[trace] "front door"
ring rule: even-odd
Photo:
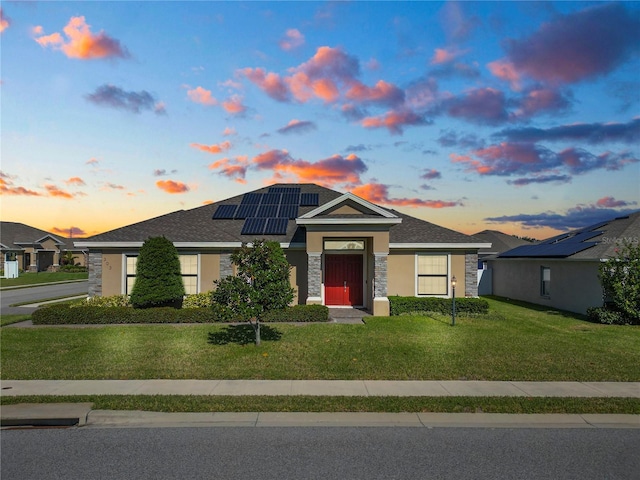
[[[358,306],[363,305],[363,255],[325,255],[325,305]]]

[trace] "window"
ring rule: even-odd
[[[186,295],[198,293],[198,260],[197,255],[194,254],[190,255],[179,255],[182,277]],[[137,255],[126,255],[126,280],[125,290],[127,295],[131,295],[132,288],[135,282],[137,259]]]
[[[324,250],[365,250],[365,242],[362,240],[324,240]]]
[[[417,256],[417,295],[448,295],[448,255],[432,255],[425,254]]]
[[[541,267],[541,296],[546,297],[550,297],[550,284],[551,280],[550,275],[550,267]]]

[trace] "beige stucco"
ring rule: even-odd
[[[124,275],[123,271],[124,261],[124,256],[122,253],[108,252],[103,252],[102,257],[102,296],[106,296],[119,295],[124,293]]]
[[[325,214],[330,215],[354,215],[361,214],[362,212],[351,206],[347,205],[343,205],[338,208],[330,211]]]
[[[585,314],[588,307],[602,306],[602,290],[598,277],[599,261],[582,261],[543,259],[502,259],[489,262],[493,278],[493,294],[559,309]],[[541,295],[541,267],[550,267],[551,280],[550,285],[550,294],[547,298]]]
[[[284,252],[288,263],[292,266],[290,274],[290,284],[295,290],[292,304],[302,304],[306,303],[308,282],[307,277],[308,267],[306,251],[302,250],[288,250]]]
[[[214,281],[219,280],[220,278],[220,255],[216,253],[202,253],[200,256],[199,283],[199,292],[208,292],[214,290]]]
[[[425,254],[445,254],[449,255],[450,261],[449,282],[454,275],[458,284],[456,291],[456,296],[464,296],[465,266],[465,253],[457,251],[410,250],[393,250],[389,253],[388,262],[388,295],[393,296],[397,295],[402,296],[414,296],[417,294],[416,289],[417,269],[416,264],[416,255],[420,253]],[[448,295],[451,296],[451,290]]]
[[[389,250],[389,237],[388,226],[384,226],[384,230],[374,230],[369,226],[366,230],[358,229],[358,226],[348,225],[334,225],[330,226],[307,226],[307,252],[314,253],[321,253],[323,250],[323,243],[324,239],[344,238],[357,238],[366,239],[371,245],[372,251],[376,253],[387,253]]]

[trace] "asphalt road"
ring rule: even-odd
[[[316,427],[312,428],[281,427],[119,428],[84,428],[3,430],[1,437],[1,478],[22,479],[207,479],[340,480],[413,479],[537,479],[570,480],[637,479],[640,471],[640,429],[585,429],[385,428]]]
[[[35,303],[42,300],[66,296],[82,295],[88,293],[88,281],[83,281],[79,282],[58,284],[50,284],[25,288],[6,290],[0,291],[0,314],[29,314],[36,308],[24,307],[10,307],[10,305],[18,303],[29,302]]]

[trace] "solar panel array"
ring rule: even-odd
[[[245,220],[241,231],[241,235],[285,235],[287,230],[289,220],[297,218],[300,206],[319,206],[319,193],[301,193],[300,187],[270,187],[267,193],[248,193],[243,196],[240,205],[219,205],[214,214],[212,219],[226,219]]]
[[[526,257],[530,258],[539,257],[548,257],[565,258],[597,245],[599,242],[590,242],[586,241],[603,234],[603,231],[595,230],[607,224],[604,222],[574,233],[564,234],[551,238],[544,242],[532,245],[524,245],[500,254],[499,257],[504,258],[519,258]]]

